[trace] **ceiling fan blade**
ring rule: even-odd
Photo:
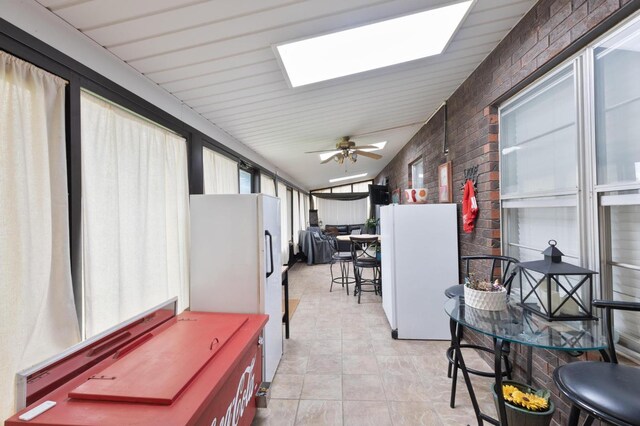
[[[339,150],[333,149],[326,149],[328,150],[323,150],[313,151],[305,152],[305,154],[314,153],[323,153],[336,152],[340,152]]]
[[[371,152],[363,151],[356,150],[355,153],[359,156],[368,157],[376,160],[382,158],[382,155],[376,154]]]
[[[379,150],[380,148],[376,146],[370,145],[366,145],[362,146],[355,146],[350,149],[357,149],[355,150],[362,149],[370,149]]]
[[[329,162],[333,160],[333,159],[342,155],[340,151],[337,151],[339,152],[326,159],[322,161],[321,160],[321,164],[324,164]]]

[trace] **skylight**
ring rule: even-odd
[[[304,40],[280,44],[276,48],[291,86],[296,87],[414,60],[442,53],[473,2],[465,1],[459,3],[406,16]]]
[[[331,183],[347,180],[356,178],[363,177],[368,175],[368,173],[363,173],[361,174],[360,174],[349,176],[331,179],[328,181]]]

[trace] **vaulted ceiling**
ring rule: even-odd
[[[337,31],[454,3],[449,0],[66,0],[37,0],[41,4],[180,100],[186,105],[264,157],[308,189],[329,186],[328,178],[367,172],[374,177],[409,140],[425,121],[480,63],[536,1],[532,0],[477,0],[445,51],[440,55],[298,88],[289,88],[274,52],[274,44]],[[342,136],[351,136],[359,145],[387,141],[380,160],[361,158],[355,163],[321,165],[318,155],[304,152],[333,148]]]

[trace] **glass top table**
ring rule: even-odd
[[[525,311],[514,300],[510,300],[506,310],[500,311],[481,310],[465,306],[463,297],[455,297],[448,300],[445,304],[445,311],[453,321],[480,333],[514,343],[553,350],[570,351],[585,351],[602,350],[607,348],[606,335],[601,321],[594,320],[586,321],[547,321],[529,311]]]
[[[497,425],[507,426],[506,411],[501,391],[497,393],[499,419],[495,419],[481,412],[462,356],[461,347],[458,337],[457,326],[462,326],[494,338],[494,374],[497,390],[502,388],[502,359],[504,346],[513,343],[528,346],[527,359],[527,380],[531,383],[532,355],[532,347],[580,353],[584,351],[600,351],[604,358],[608,357],[606,350],[607,346],[605,329],[601,320],[577,321],[548,321],[522,308],[515,299],[510,299],[506,309],[501,311],[491,311],[472,308],[465,305],[463,296],[457,296],[447,300],[444,306],[445,312],[450,318],[451,339],[455,354],[455,372],[459,368],[463,374],[479,426],[485,421]],[[454,371],[454,381],[456,376]]]

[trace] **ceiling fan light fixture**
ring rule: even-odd
[[[349,158],[353,164],[354,163],[357,161],[357,153],[354,151],[349,154]]]

